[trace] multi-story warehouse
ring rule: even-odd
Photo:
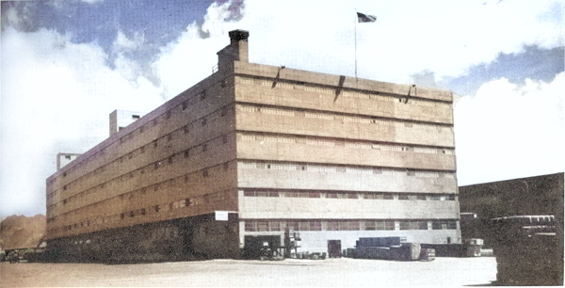
[[[230,31],[231,44],[219,52],[218,70],[210,76],[110,137],[63,168],[47,179],[48,246],[51,252],[61,258],[80,260],[140,260],[185,259],[191,256],[222,257],[238,257],[242,248],[255,236],[270,236],[282,240],[285,229],[300,232],[301,243],[297,251],[334,252],[354,246],[358,237],[405,236],[407,241],[433,244],[460,243],[458,191],[455,170],[452,93],[448,91],[422,88],[257,64],[248,62],[248,31]]]

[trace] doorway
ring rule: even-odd
[[[328,257],[333,258],[339,258],[342,256],[341,251],[341,240],[328,240]]]

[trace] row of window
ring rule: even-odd
[[[404,127],[417,129],[425,131],[440,132],[453,132],[453,125],[427,124],[415,123],[398,120],[383,119],[373,116],[353,115],[345,115],[328,112],[311,112],[305,113],[305,112],[290,108],[274,107],[266,107],[254,105],[244,105],[240,104],[236,106],[237,111],[259,113],[295,117],[300,117],[313,118],[322,120],[335,121],[342,123],[348,122],[366,124],[376,124],[383,126]]]
[[[400,200],[445,201],[456,201],[456,195],[452,194],[421,194],[399,193],[360,192],[328,191],[291,191],[269,190],[244,190],[243,194],[247,197],[274,197],[297,198],[317,198],[340,199],[360,199],[383,200]]]
[[[141,217],[157,213],[172,212],[176,210],[201,205],[205,202],[211,202],[221,198],[216,195],[215,194],[224,194],[221,192],[202,197],[186,198],[181,199],[167,203],[154,205],[147,207],[129,211],[103,216],[99,216],[88,219],[83,219],[79,222],[78,222],[60,227],[52,228],[48,230],[51,233],[70,231],[77,229],[104,224],[109,224],[134,218]],[[58,218],[56,217],[47,218],[47,222],[51,222]]]
[[[137,189],[126,192],[109,199],[107,200],[111,201],[115,198],[122,200],[128,200],[145,195],[149,191],[156,193],[163,189],[184,189],[183,184],[193,181],[195,181],[194,177],[210,177],[214,171],[228,171],[230,162],[226,162],[221,164],[187,174],[172,178]],[[78,194],[68,198],[64,199],[61,203],[65,205],[72,201],[76,201],[93,194],[98,191],[91,189],[85,193]],[[63,213],[57,215],[69,215],[85,207],[94,204],[92,203],[88,203],[81,206],[72,207],[72,209]],[[57,216],[52,209],[57,206],[58,202],[50,205],[47,211],[48,220]],[[155,169],[159,169],[151,165],[144,167],[152,170]],[[102,190],[107,186],[103,184],[98,187]],[[139,172],[142,174],[145,172]]]
[[[426,154],[440,154],[453,155],[455,150],[446,148],[426,147],[393,144],[387,143],[381,143],[366,141],[345,140],[339,139],[333,139],[318,137],[290,135],[263,133],[245,133],[238,134],[238,138],[244,140],[249,140],[266,142],[285,143],[292,143],[320,146],[340,146],[350,148],[370,149],[374,150],[404,152],[410,152]]]
[[[205,88],[199,92],[191,95],[180,97],[186,97],[186,100],[162,114],[156,117],[152,120],[133,131],[123,136],[114,142],[96,152],[72,167],[68,167],[66,171],[62,174],[63,178],[67,176],[76,169],[83,169],[86,164],[99,157],[105,155],[105,150],[111,145],[115,144],[116,142],[123,143],[133,138],[137,130],[140,135],[148,128],[154,127],[160,122],[170,118],[173,110],[177,110],[184,111],[190,106],[194,105],[200,101],[207,99],[207,92]],[[222,108],[209,114],[202,118],[194,121],[189,124],[195,125],[199,122],[204,125],[211,120],[210,117],[215,117],[217,114],[223,116],[227,114],[228,107],[222,107]],[[219,81],[219,87],[225,88],[227,84],[226,78]],[[55,177],[46,183],[49,186],[54,185]],[[180,129],[188,131],[190,127],[185,126]]]
[[[85,174],[68,184],[63,186],[63,190],[70,189],[72,185],[79,185],[83,181],[94,175],[98,175],[107,170],[111,170],[113,165],[117,165],[117,163],[122,163],[127,160],[131,160],[136,156],[143,154],[149,149],[155,149],[159,147],[159,143],[165,141],[165,146],[167,142],[169,142],[178,137],[187,137],[187,135],[192,129],[194,125],[200,125],[194,123],[197,122],[205,124],[208,120],[199,119],[194,121],[159,138],[154,140],[150,143],[136,149],[127,154],[122,156],[111,162],[99,167],[91,172]],[[189,150],[196,149],[200,147],[205,151],[206,151],[209,142],[217,140],[219,138],[215,138],[190,148],[184,151],[185,157],[188,157]],[[206,117],[216,119],[214,112],[202,118],[206,119]],[[223,135],[221,139],[223,143],[227,143],[227,135]],[[48,199],[53,198],[48,195]]]
[[[252,232],[284,231],[288,228],[291,231],[361,231],[384,230],[453,230],[457,229],[457,220],[429,220],[425,219],[411,220],[268,220],[245,220],[245,232]]]
[[[336,87],[326,87],[317,85],[302,83],[296,83],[281,81],[277,81],[276,87],[292,90],[299,90],[335,95],[336,93]],[[370,99],[375,99],[381,101],[392,102],[396,102],[399,100],[404,100],[407,95],[399,95],[395,97],[381,95],[385,93],[376,92],[370,93],[365,91],[361,91],[342,89],[339,95],[346,97],[352,97]],[[271,88],[273,87],[273,81],[264,79],[236,77],[236,83],[240,84],[259,85]],[[410,102],[412,104],[429,107],[442,108],[450,104],[436,101],[429,101],[418,99],[411,99]],[[405,93],[408,94],[408,89]]]
[[[247,169],[262,169],[279,170],[294,171],[325,172],[336,172],[352,174],[380,174],[384,175],[411,176],[422,178],[455,178],[455,173],[451,172],[442,172],[421,170],[394,168],[388,168],[369,166],[336,165],[332,164],[323,164],[283,162],[271,162],[238,161],[238,168]]]
[[[140,177],[147,172],[159,169],[166,164],[169,165],[185,158],[196,157],[200,154],[208,151],[212,145],[219,145],[227,143],[227,135],[223,135],[208,141],[189,148],[183,151],[173,154],[168,157],[149,164],[143,167],[138,168],[130,172],[111,179],[96,186],[88,188],[62,200],[63,205],[71,201],[90,195],[100,189],[104,189],[111,184],[109,183],[116,180],[125,181],[136,177]],[[80,185],[79,181],[63,186],[63,190],[70,189],[71,185]],[[118,159],[118,163],[122,163],[127,159],[132,159],[129,157],[125,157],[125,156]],[[208,176],[208,172],[206,170],[202,172],[204,176]],[[110,163],[104,166],[106,166],[113,164]],[[103,165],[102,169],[106,169]],[[50,205],[57,205],[54,203]]]

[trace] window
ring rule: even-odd
[[[183,127],[183,131],[185,134],[189,133],[189,127],[190,126],[186,125],[184,126]]]
[[[205,152],[208,150],[207,144],[202,144],[202,151]]]
[[[408,221],[400,221],[399,229],[402,230],[410,230],[410,226]]]
[[[359,230],[359,222],[357,221],[341,221],[343,222],[339,222],[339,230],[344,231],[350,231]]]
[[[417,195],[417,200],[426,200],[426,196],[424,195]]]
[[[189,157],[189,150],[185,150],[184,152],[184,156],[185,158]]]
[[[245,221],[245,231],[257,231],[256,224],[254,221]]]
[[[204,100],[206,97],[206,90],[203,90],[200,94],[200,100]]]
[[[452,220],[439,220],[441,221],[436,221],[432,222],[432,229],[435,230],[453,230],[457,229],[457,225],[456,221]]]
[[[272,231],[281,231],[281,225],[279,221],[270,221],[269,224],[269,230]]]
[[[159,212],[161,209],[160,205],[155,205],[154,208],[155,212]]]
[[[307,192],[297,192],[297,197],[302,198],[309,198],[309,193]]]
[[[209,172],[207,169],[203,171],[203,177],[209,177]]]
[[[327,192],[326,194],[326,198],[338,198],[337,193],[335,192]]]
[[[320,192],[309,192],[309,198],[320,198]]]
[[[254,191],[245,190],[244,192],[244,196],[252,197],[256,195],[255,194]]]
[[[185,110],[187,107],[187,103],[185,100],[183,103],[182,101],[181,107],[182,105],[182,110]]]
[[[223,135],[222,137],[222,141],[224,144],[228,142],[227,135]]]
[[[339,229],[339,225],[337,221],[329,221],[327,224],[327,230],[330,231],[338,231]]]
[[[365,230],[376,230],[376,225],[374,221],[366,221],[365,224]],[[383,225],[383,230],[384,228],[384,223]]]
[[[321,231],[322,229],[321,221],[310,221],[310,231]]]
[[[388,200],[393,200],[394,198],[392,194],[384,194],[383,197],[383,199]]]
[[[346,193],[346,195],[345,195],[347,199],[358,199],[358,197],[357,193],[355,193],[349,192],[351,193]]]
[[[298,223],[299,227],[298,225],[299,231],[310,231],[310,223],[307,221],[302,221]]]
[[[207,124],[207,120],[205,116],[202,120],[202,124],[203,126]]]
[[[286,223],[288,224],[287,225],[290,231],[298,231],[298,222],[294,221],[290,221]]]
[[[418,228],[416,229],[421,230],[426,230],[428,229],[428,225],[427,221],[418,221]]]
[[[257,221],[257,231],[269,231],[268,224],[268,222],[266,221]]]
[[[133,120],[136,120],[140,118],[140,115],[133,115],[131,116]]]

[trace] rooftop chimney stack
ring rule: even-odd
[[[229,32],[230,41],[230,45],[229,45],[217,53],[218,55],[218,67],[221,72],[227,68],[233,68],[233,62],[236,61],[249,62],[248,55],[248,42],[249,32],[242,30],[234,30]]]

